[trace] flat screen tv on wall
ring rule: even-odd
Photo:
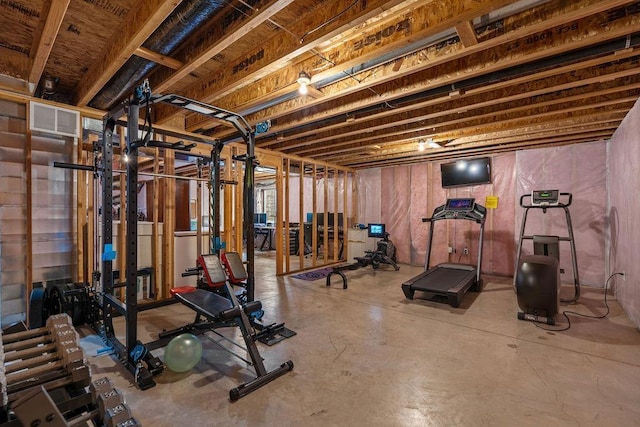
[[[459,160],[455,162],[441,164],[441,169],[442,187],[445,188],[483,184],[487,184],[491,182],[491,170],[490,157]]]

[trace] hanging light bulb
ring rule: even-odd
[[[306,95],[308,92],[308,87],[307,87],[310,83],[311,80],[309,75],[304,71],[300,71],[297,81],[299,85],[300,85],[298,90],[301,95]]]
[[[418,151],[422,152],[425,151],[425,142],[422,140],[420,140],[418,144]]]

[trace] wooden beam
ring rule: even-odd
[[[226,87],[216,81],[215,86],[221,86],[221,91],[214,92],[214,87],[197,86],[201,94],[203,91],[209,102],[215,101],[218,106],[236,111],[237,106],[266,95],[280,88],[284,82],[295,82],[299,71],[304,70],[324,69],[312,77],[317,81],[343,73],[351,74],[351,69],[371,61],[380,56],[387,56],[411,43],[424,39],[449,29],[462,19],[473,19],[514,1],[479,2],[471,0],[462,0],[447,8],[438,2],[420,2],[414,10],[392,5],[385,6],[384,10],[395,10],[395,14],[380,22],[379,16],[365,15],[358,23],[358,30],[350,35],[351,39],[346,39],[340,32],[341,42],[331,49],[322,49],[322,55],[308,55],[300,60],[300,55],[311,50],[294,44],[290,49],[296,49],[297,57],[286,56],[287,62],[297,61],[294,68],[285,63],[281,63],[274,58],[274,62],[268,63],[267,58],[273,56],[270,51],[279,49],[279,45],[270,48],[265,44],[264,51],[264,68],[257,70],[254,79],[261,78],[259,87],[252,85],[240,90],[241,84],[230,81]],[[189,122],[186,129],[192,129],[198,124]],[[206,121],[200,117],[194,121]],[[375,6],[368,2],[367,8]],[[411,22],[422,22],[418,26]],[[329,62],[321,58],[332,58]],[[372,38],[376,43],[368,43]],[[327,63],[331,64],[330,68],[325,67]],[[388,35],[384,37],[379,36],[383,33]],[[356,28],[355,22],[350,28]],[[318,92],[318,97],[325,95]],[[313,18],[320,20],[322,16]],[[362,87],[370,85],[363,83]]]
[[[524,15],[520,20],[521,26],[514,25],[512,30],[469,48],[449,46],[445,49],[427,48],[406,57],[400,67],[393,62],[356,75],[354,79],[344,79],[322,88],[325,97],[321,99],[290,100],[245,117],[250,123],[263,121],[268,118],[272,120],[322,104],[323,108],[315,114],[324,118],[332,107],[331,113],[364,108],[369,105],[387,101],[431,88],[454,83],[464,79],[517,65],[521,63],[539,59],[593,44],[629,33],[633,17],[615,20],[609,24],[602,11],[629,2],[625,0],[611,2],[591,0],[579,4],[562,2],[555,8],[543,8],[534,15]],[[237,92],[228,98],[220,99],[219,106],[233,110],[232,100],[242,97],[244,90]],[[550,38],[534,38],[531,43],[525,42],[530,36],[547,31],[555,25],[558,31]],[[398,77],[412,75],[416,83],[398,85]],[[345,95],[359,93],[363,94],[352,98],[358,100],[345,105]],[[368,93],[362,89],[382,84],[375,89],[381,96]],[[261,86],[269,86],[269,77],[261,80]],[[575,23],[577,27],[573,31],[567,22]],[[518,23],[520,15],[509,18]],[[221,133],[216,132],[215,137],[225,137]],[[520,43],[519,48],[513,48],[514,43]],[[584,19],[594,15],[597,19]],[[306,113],[303,121],[309,121]],[[366,101],[361,98],[368,94]],[[429,83],[426,87],[423,80]],[[568,32],[562,29],[568,27]]]
[[[167,67],[174,70],[178,70],[185,65],[180,61],[170,57],[153,51],[142,46],[140,46],[135,50],[134,54],[137,56]]]
[[[304,161],[299,161],[299,180],[298,205],[299,219],[298,242],[298,253],[299,269],[304,269],[305,253],[305,230],[304,193],[305,195],[304,186],[304,171],[305,165]]]
[[[225,36],[217,41],[214,45],[209,46],[197,56],[184,65],[177,71],[164,81],[154,85],[154,91],[161,93],[165,92],[175,84],[218,54],[236,42],[246,34],[260,25],[294,1],[292,0],[273,0],[271,3],[251,17],[240,27],[234,31],[230,32]]]
[[[281,69],[291,69],[290,64],[300,56],[322,45],[340,34],[375,18],[383,11],[403,3],[403,0],[370,0],[366,2],[366,6],[349,7],[353,0],[330,0],[303,17],[288,28],[288,32],[295,34],[304,34],[311,28],[322,28],[307,36],[301,44],[299,37],[283,37],[282,32],[276,32],[273,37],[264,41],[260,48],[245,52],[233,59],[231,63],[242,63],[245,59],[258,56],[257,51],[262,52],[261,59],[249,64],[239,73],[232,73],[219,70],[215,76],[210,75],[205,79],[198,81],[191,85],[184,91],[184,95],[191,98],[196,98],[204,102],[212,102],[221,97],[234,92],[240,88],[251,84],[269,74]],[[157,109],[160,124],[176,113],[163,107]],[[322,25],[334,17],[336,11],[346,11],[328,25]],[[296,75],[300,70],[288,70]],[[292,78],[288,81],[294,82],[296,78]],[[159,85],[154,83],[154,88]]]
[[[353,144],[360,141],[373,140],[370,131],[375,131],[375,139],[394,135],[397,129],[405,125],[417,130],[436,128],[440,124],[435,120],[439,118],[455,117],[455,119],[470,120],[477,119],[481,113],[489,118],[493,115],[505,113],[500,106],[508,106],[508,111],[537,108],[598,96],[603,96],[640,88],[640,80],[634,70],[633,63],[629,63],[630,69],[615,73],[621,76],[627,76],[624,84],[610,83],[597,85],[598,77],[580,79],[584,75],[578,74],[575,80],[568,83],[560,80],[556,86],[545,87],[549,80],[540,80],[540,88],[531,84],[529,88],[524,85],[516,85],[497,93],[470,96],[456,101],[434,102],[426,108],[416,108],[398,112],[397,114],[373,115],[337,135],[330,131],[316,132],[311,140],[291,143],[278,148],[288,150],[300,147],[295,153],[299,155],[312,155],[319,145],[323,147],[329,146],[334,150],[340,146]],[[421,123],[428,123],[428,127],[422,126]],[[433,137],[432,131],[428,135]],[[530,102],[534,98],[536,102]]]
[[[162,247],[160,243],[160,235],[159,220],[160,204],[159,200],[160,196],[160,178],[156,176],[153,179],[152,199],[153,197],[152,208],[152,218],[153,216],[152,232],[151,253],[153,273],[153,293],[158,300],[160,289],[164,289],[163,270],[161,267],[162,261]],[[160,173],[159,165],[160,163],[159,148],[153,148],[153,158],[154,160],[153,173],[157,174]],[[173,284],[175,287],[177,284]]]
[[[33,169],[32,146],[32,132],[30,129],[30,107],[28,103],[26,106],[26,141],[24,151],[25,156],[24,169],[26,179],[25,186],[26,203],[25,234],[25,281],[26,283],[24,296],[26,304],[25,311],[27,321],[30,317],[29,314],[30,306],[29,301],[31,293],[33,289],[33,193]],[[32,327],[37,326],[41,325],[33,325]]]
[[[473,46],[478,44],[478,40],[475,31],[472,21],[465,21],[455,25],[455,29],[463,45],[467,47]]]
[[[465,96],[452,107],[448,97],[442,97],[428,100],[424,102],[368,115],[364,120],[376,122],[389,116],[395,116],[404,112],[410,112],[415,116],[417,110],[431,106],[443,111],[452,108],[456,109],[460,107],[457,111],[477,107],[479,102],[490,106],[496,97],[491,94],[496,93],[500,102],[504,102],[538,96],[553,92],[599,83],[603,78],[612,80],[637,75],[637,70],[634,61],[624,62],[620,60],[639,56],[640,52],[627,52],[622,59],[619,55],[613,54],[579,63],[555,68],[538,73],[523,76],[518,78],[474,88],[466,92]],[[310,133],[302,132],[288,136],[280,143],[310,135]],[[324,126],[323,131],[346,127],[349,123],[340,123],[332,125]],[[310,147],[295,151],[299,155],[309,155],[318,148]],[[603,66],[612,61],[621,61],[608,66]],[[272,131],[278,131],[278,126],[273,126]],[[549,82],[555,82],[554,86],[548,86]],[[263,146],[273,145],[262,143]],[[336,144],[331,144],[334,149]],[[317,130],[313,134],[317,136]],[[308,118],[312,120],[313,116]],[[446,109],[443,104],[447,105]]]
[[[163,178],[164,189],[163,190],[164,199],[163,228],[162,275],[162,282],[159,282],[158,291],[158,299],[164,299],[169,298],[169,289],[174,286],[175,252],[175,220],[176,198],[176,187],[175,178]],[[164,150],[164,173],[171,175],[175,174],[175,150]],[[165,142],[176,142],[175,138],[165,137]]]
[[[37,48],[33,56],[33,60],[30,71],[28,81],[33,84],[32,94],[34,92],[41,77],[58,34],[61,25],[66,13],[70,0],[56,0],[51,2],[42,33],[39,40]]]
[[[397,141],[400,135],[415,131],[417,134],[436,133],[442,136],[447,132],[462,132],[467,130],[473,134],[489,133],[489,129],[494,129],[496,125],[511,126],[510,123],[518,122],[517,126],[523,125],[523,120],[555,116],[559,118],[565,118],[573,112],[579,112],[599,106],[608,106],[631,102],[633,95],[620,99],[609,100],[605,98],[598,103],[599,99],[587,94],[581,97],[576,97],[573,102],[560,100],[526,106],[515,107],[504,111],[498,111],[482,110],[467,117],[459,117],[455,115],[446,116],[443,120],[437,123],[431,122],[426,125],[418,125],[408,129],[394,130],[395,128],[388,132],[386,137],[370,142],[370,144]],[[454,139],[463,135],[456,135],[448,134],[445,139]],[[372,148],[362,147],[368,151]],[[330,160],[335,162],[334,157]],[[380,130],[376,134],[381,134]]]
[[[136,9],[129,12],[123,24],[109,41],[100,56],[94,61],[92,66],[82,78],[76,90],[76,105],[85,106],[136,51],[181,2],[181,0],[143,0]]]

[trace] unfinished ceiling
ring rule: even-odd
[[[640,94],[640,77],[638,70],[640,35],[640,1],[554,0],[494,1],[464,0],[217,0],[213,1],[179,0],[13,0],[0,3],[0,87],[72,104],[108,110],[127,97],[143,79],[148,78],[154,93],[176,93],[243,114],[252,125],[270,119],[271,129],[257,138],[257,146],[349,167],[365,168],[553,145],[577,143],[609,138]],[[160,105],[153,108],[154,120],[227,141],[238,139],[232,128],[204,117]],[[298,75],[304,70],[311,78],[308,95],[299,95]],[[45,76],[56,83],[53,90],[42,83]]]

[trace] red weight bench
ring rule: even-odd
[[[262,308],[260,301],[254,301],[240,304],[226,276],[225,271],[217,255],[211,254],[198,256],[198,267],[202,270],[206,285],[212,290],[188,286],[184,286],[171,289],[171,293],[176,300],[193,310],[196,314],[196,318],[193,324],[168,333],[161,334],[161,338],[190,330],[211,330],[223,327],[239,327],[256,374],[256,378],[231,390],[229,394],[231,401],[235,401],[242,397],[293,369],[293,362],[289,360],[270,372],[265,367],[255,341],[259,339],[261,334],[256,334],[247,315]],[[201,321],[203,317],[207,322]]]
[[[232,285],[237,286],[246,287],[246,282],[248,275],[243,262],[238,252],[226,252],[221,255],[221,260],[227,272],[229,281]]]

